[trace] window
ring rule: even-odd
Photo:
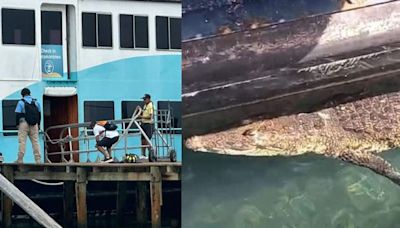
[[[149,47],[148,42],[148,17],[144,16],[135,16],[135,34],[136,48],[147,48]]]
[[[17,130],[16,124],[16,120],[15,109],[17,104],[19,100],[4,100],[2,101],[3,119],[3,130]],[[10,135],[15,135],[18,133],[4,133],[5,136]]]
[[[148,48],[148,17],[144,16],[122,15],[120,15],[120,48]]]
[[[158,110],[169,110],[171,111],[172,123],[172,127],[175,128],[181,128],[181,102],[175,101],[159,101],[158,104]],[[162,126],[158,126],[161,127],[162,129]]]
[[[139,106],[143,107],[143,101],[122,101],[122,111],[121,109],[122,117],[123,119],[127,119],[132,117],[133,113],[137,106]],[[137,129],[136,125],[132,125],[131,129]]]
[[[83,42],[83,46],[92,47],[96,47],[97,45],[96,25],[96,14],[94,13],[83,13],[82,16],[82,30]]]
[[[168,35],[169,37],[168,22],[168,17],[161,17],[157,16],[156,19],[156,35],[157,49],[169,49],[169,40]]]
[[[181,19],[179,18],[173,18],[157,16],[156,19],[156,35],[157,49],[181,49]]]
[[[82,13],[82,32],[83,46],[88,47],[112,47],[112,19],[111,15],[91,13]]]
[[[120,47],[123,48],[134,48],[133,21],[133,16],[131,15],[120,15]]]
[[[112,101],[85,101],[84,104],[84,121],[86,122],[104,120],[110,120],[114,119],[114,102]]]
[[[3,44],[16,44],[31,45],[35,45],[35,14],[34,10],[24,10],[10,9],[2,8],[2,40]]]
[[[111,15],[106,15],[98,14],[98,46],[105,47],[112,47],[112,30],[111,19]]]
[[[51,11],[42,11],[41,14],[41,28],[42,44],[49,45],[62,45],[62,16],[61,12]]]
[[[170,18],[170,43],[171,49],[181,49],[181,19],[175,18]]]

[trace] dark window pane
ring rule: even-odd
[[[134,48],[133,35],[133,16],[131,15],[120,15],[120,47],[125,48]]]
[[[114,119],[114,102],[110,101],[85,101],[84,104],[84,121],[86,122],[104,120],[110,120]]]
[[[42,40],[42,44],[55,44],[62,45],[62,16],[61,12],[49,11],[42,11],[41,14],[41,26]]]
[[[148,42],[148,17],[142,16],[135,16],[135,37],[136,47],[139,48],[147,48],[149,47]]]
[[[108,15],[98,14],[98,46],[105,47],[112,47],[112,30],[111,19],[111,15]]]
[[[158,110],[169,110],[171,111],[172,123],[172,127],[175,128],[181,128],[181,102],[175,101],[159,101],[158,104]]]
[[[168,35],[169,31],[168,26],[168,17],[163,17],[157,16],[156,19],[156,35],[157,49],[169,49],[169,39]]]
[[[32,10],[26,10],[6,9],[2,9],[2,34],[3,44],[16,44],[35,45],[35,12]]]
[[[4,100],[2,101],[3,119],[3,130],[17,130],[16,124],[16,120],[15,109],[17,104],[19,100]],[[4,133],[4,135],[16,135],[16,133]]]
[[[171,49],[181,49],[181,19],[175,18],[170,18],[170,41]]]
[[[82,32],[83,46],[94,47],[98,46],[96,44],[96,14],[94,13],[82,13]]]
[[[139,106],[143,107],[143,101],[122,101],[122,111],[121,109],[122,117],[123,119],[127,119],[132,117],[133,113],[137,106]],[[132,129],[137,129],[137,126],[133,124],[131,128]]]

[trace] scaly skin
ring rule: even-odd
[[[335,158],[361,166],[367,167],[373,171],[386,177],[400,185],[400,174],[386,161],[380,157],[376,153],[400,147],[400,92],[382,95],[353,102],[311,113],[305,113],[254,122],[244,126],[221,132],[200,136],[195,136],[186,140],[186,147],[197,151],[217,153],[231,155],[266,156],[272,156],[276,155],[291,156],[312,152]]]

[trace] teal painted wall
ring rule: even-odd
[[[78,93],[78,116],[79,122],[84,122],[84,101],[114,101],[114,107],[115,119],[121,119],[121,105],[122,101],[127,101],[140,100],[144,93],[148,93],[152,95],[152,99],[155,105],[160,101],[181,101],[181,55],[162,55],[158,56],[135,57],[115,61],[96,66],[74,73],[77,80],[69,81],[52,81],[48,80],[39,82],[28,87],[31,91],[33,97],[37,98],[43,107],[43,93],[45,87],[58,86],[76,86]],[[5,158],[5,162],[12,162],[16,160],[17,156],[18,141],[17,136],[4,136],[0,133],[0,152],[2,152]],[[180,134],[175,136],[175,147],[178,154],[178,160],[182,159],[182,143]],[[31,143],[27,142],[27,148],[24,162],[34,162]],[[20,99],[20,90],[7,97],[7,100],[14,99]],[[3,119],[0,115],[0,126],[3,126]],[[40,143],[43,151],[43,139]],[[85,161],[86,157],[83,156],[81,161]],[[137,144],[133,138],[132,143]],[[86,148],[83,144],[80,148]],[[97,158],[97,155],[92,156]],[[43,122],[41,127],[43,128]]]

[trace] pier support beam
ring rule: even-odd
[[[161,173],[159,167],[151,167],[151,177],[150,186],[151,206],[151,214],[152,228],[160,228],[161,226],[161,215],[162,195],[162,184]]]
[[[73,222],[74,202],[74,182],[70,181],[65,181],[64,184],[63,188],[64,192],[63,200],[64,218],[64,222],[67,227],[72,226]]]
[[[2,220],[3,226],[4,227],[11,227],[12,225],[12,212],[13,204],[12,200],[3,193],[2,194],[2,216],[3,222]],[[9,166],[4,166],[3,169],[3,173],[6,178],[12,183],[14,183],[14,179],[13,168]]]
[[[145,182],[137,182],[136,186],[137,188],[136,211],[136,219],[138,223],[143,224],[147,222],[148,221],[147,216],[147,206],[148,193],[147,195],[148,184]]]
[[[77,216],[77,223],[79,228],[82,228],[87,227],[87,202],[86,198],[87,186],[87,173],[84,167],[78,167],[77,170],[77,181],[75,185],[76,196]]]
[[[123,225],[124,217],[124,213],[126,206],[126,202],[127,196],[126,191],[127,193],[127,183],[122,181],[117,183],[117,213],[118,221],[119,225]]]

